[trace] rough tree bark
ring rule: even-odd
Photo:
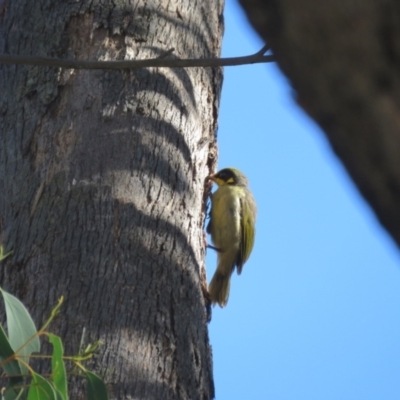
[[[296,92],[298,103],[324,130],[334,150],[343,163],[362,194],[371,205],[382,224],[400,246],[400,3],[395,0],[240,0],[252,24],[266,42],[270,45],[280,67],[287,76]]]
[[[215,135],[222,75],[220,70],[208,68],[182,69],[153,68],[128,71],[79,71],[23,66],[0,66],[0,242],[14,254],[1,265],[0,285],[24,301],[40,325],[60,295],[66,296],[66,303],[54,329],[66,340],[66,353],[77,352],[84,327],[88,343],[99,339],[104,342],[94,361],[94,368],[104,376],[113,399],[211,399],[214,394],[211,361],[202,284],[204,277],[204,245],[202,233],[204,214],[204,180],[214,166],[216,152]],[[0,16],[0,53],[21,54],[103,60],[157,57],[174,47],[173,57],[219,57],[222,32],[222,0],[205,1],[87,0],[77,1],[39,0],[4,0]],[[76,392],[71,398],[81,398]]]

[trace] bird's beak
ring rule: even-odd
[[[216,174],[211,174],[213,175],[208,176],[208,181],[211,181],[215,183],[219,186],[223,185],[224,183],[221,179],[216,176]]]
[[[207,178],[207,180],[212,180],[210,181],[216,182],[215,176],[213,173],[211,176],[210,174]]]

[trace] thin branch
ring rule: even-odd
[[[265,44],[258,52],[253,55],[255,56],[259,55],[260,56],[265,55],[265,54],[269,49],[269,45],[267,44]]]
[[[47,57],[12,55],[0,54],[0,64],[17,64],[32,65],[48,67],[55,67],[71,69],[134,69],[150,67],[166,67],[171,68],[194,67],[212,67],[235,66],[258,63],[275,62],[274,55],[264,55],[268,49],[265,45],[260,51],[252,55],[240,57],[222,58],[196,59],[168,59],[164,58],[172,53],[174,49],[168,50],[160,56],[156,58],[143,60],[102,61],[67,60]]]

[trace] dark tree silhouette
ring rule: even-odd
[[[323,129],[333,148],[366,200],[370,203],[380,221],[400,246],[400,3],[395,0],[326,0],[240,0],[253,26],[270,46],[281,69],[289,79],[295,91],[298,103]]]

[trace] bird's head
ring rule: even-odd
[[[225,168],[214,174],[210,176],[209,175],[209,179],[215,182],[219,186],[230,185],[247,187],[248,183],[247,179],[244,174],[237,169],[233,168]]]

